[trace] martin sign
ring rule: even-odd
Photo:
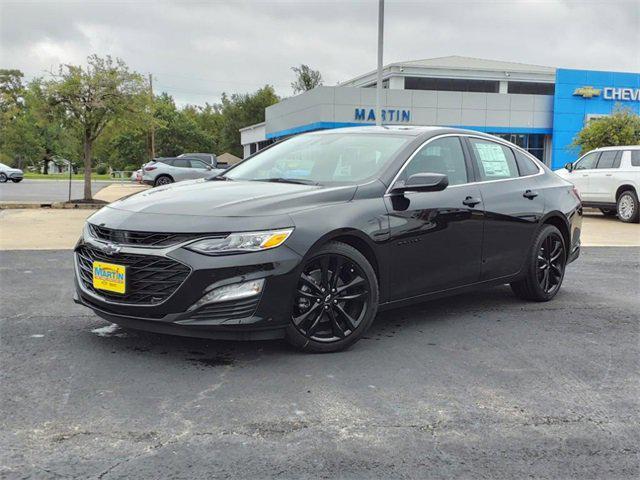
[[[603,98],[607,100],[626,101],[640,101],[640,89],[636,88],[623,88],[605,87],[603,90]]]
[[[381,112],[382,122],[402,122],[406,123],[410,121],[411,114],[410,110],[400,109],[382,109]],[[355,108],[354,119],[357,121],[366,121],[375,122],[376,118],[376,114],[375,109]]]

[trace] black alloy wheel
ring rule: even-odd
[[[542,243],[537,256],[538,266],[538,271],[537,278],[540,288],[547,294],[551,294],[560,287],[564,271],[564,260],[565,256],[562,237],[551,234],[546,237]]]
[[[304,349],[327,352],[340,350],[356,342],[372,322],[377,311],[378,293],[377,281],[372,267],[363,255],[353,247],[339,242],[332,242],[323,247],[305,262],[293,297],[292,320],[288,333],[288,338],[294,345]]]
[[[547,224],[543,226],[536,236],[526,262],[523,279],[511,283],[511,288],[517,296],[523,299],[537,301],[547,301],[552,299],[560,289],[564,276],[567,256],[564,238],[561,233],[555,226]]]

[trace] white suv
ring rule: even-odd
[[[617,216],[621,221],[631,223],[638,223],[640,218],[640,205],[638,199],[638,195],[640,191],[640,146],[618,146],[616,147],[604,147],[588,152],[573,163],[569,163],[555,173],[574,184],[578,190],[584,206],[598,208],[606,215]]]

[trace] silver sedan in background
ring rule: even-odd
[[[155,186],[164,185],[179,181],[203,178],[207,178],[222,172],[224,169],[215,169],[201,160],[196,158],[181,157],[175,158],[158,158],[146,164],[143,168],[142,182],[149,185]]]

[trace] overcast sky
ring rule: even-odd
[[[1,0],[0,68],[19,68],[30,78],[55,68],[60,63],[82,63],[90,53],[122,57],[133,70],[154,74],[156,89],[170,92],[180,104],[216,102],[224,91],[231,93],[252,91],[269,82],[283,97],[291,94],[292,66],[305,63],[321,71],[328,86],[374,69],[376,64],[377,0],[201,1],[67,1]],[[550,0],[440,0],[386,1],[384,63],[450,55],[469,56],[554,66],[640,72],[640,0],[588,0],[572,1]]]

